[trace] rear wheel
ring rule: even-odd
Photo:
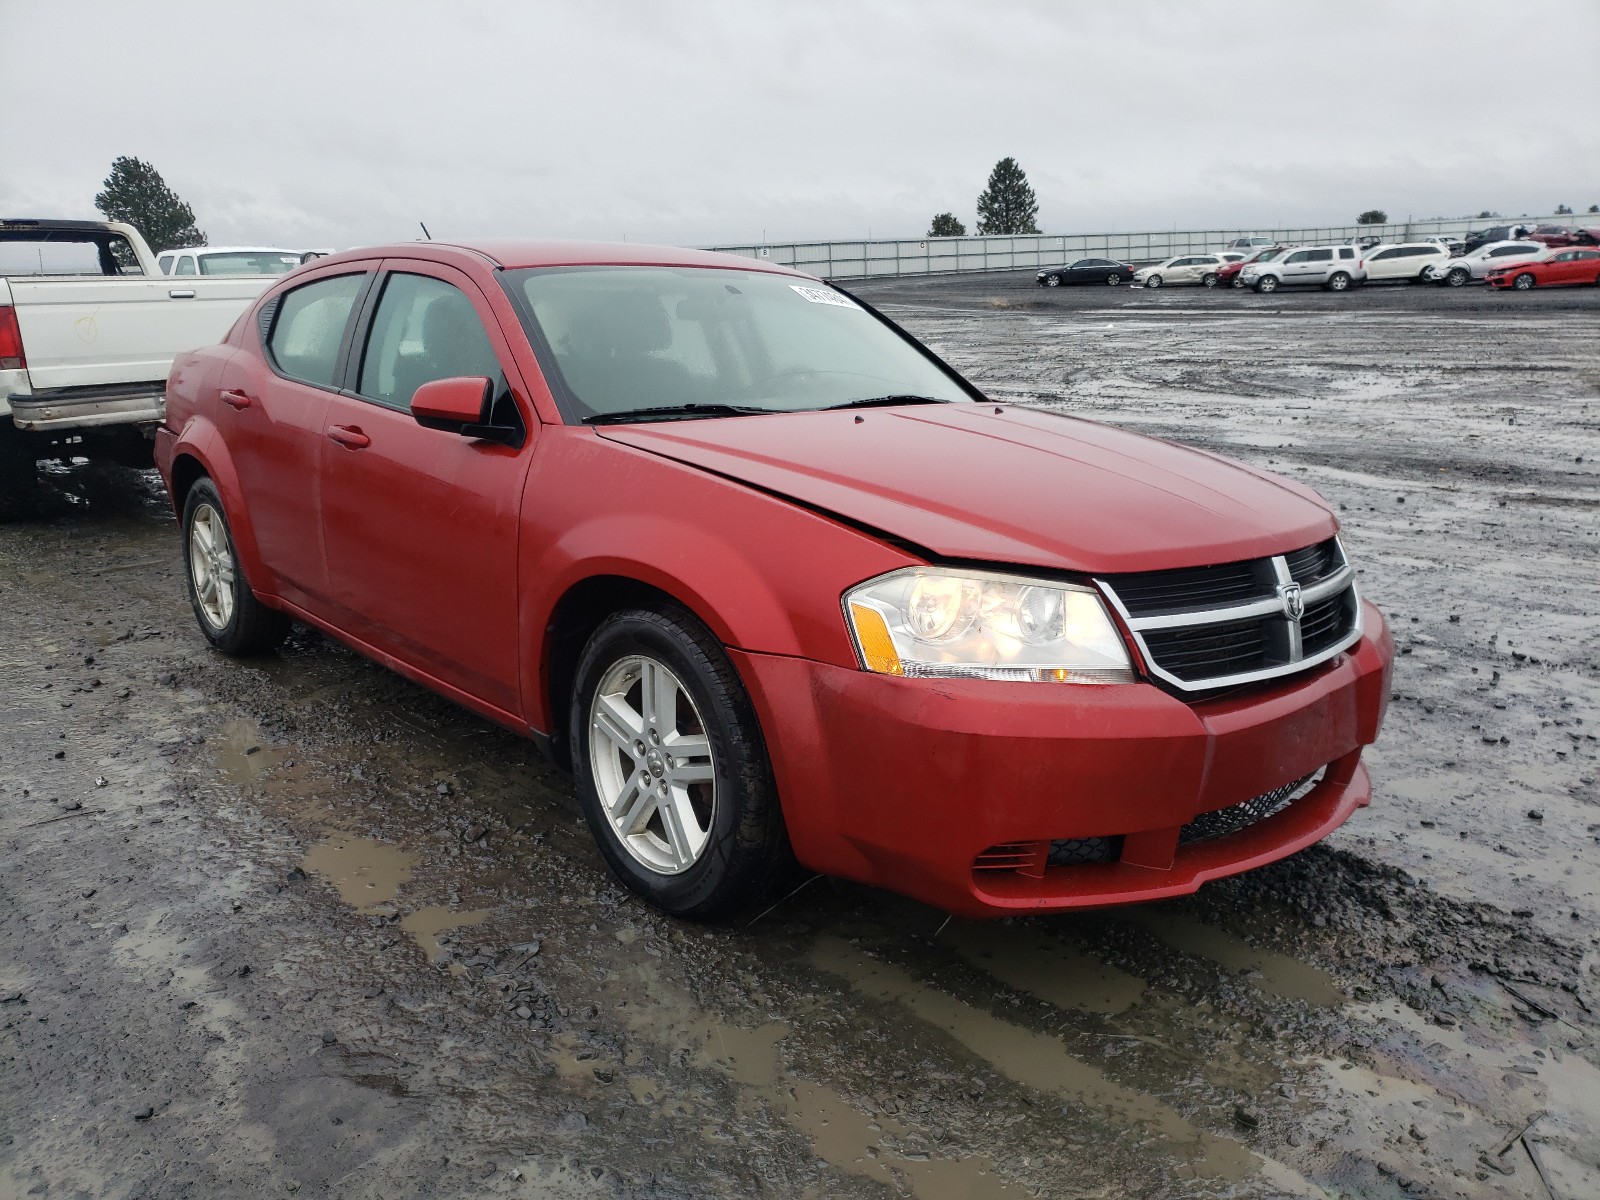
[[[1339,271],[1332,274],[1325,285],[1328,290],[1341,292],[1347,290],[1351,284],[1351,277],[1347,272]]]
[[[1120,284],[1121,278],[1117,272],[1112,272],[1107,274],[1106,281],[1109,286],[1116,286]]]
[[[1218,275],[1214,272],[1208,272],[1202,276],[1201,281],[1202,285],[1208,288],[1212,288],[1216,286],[1218,282]]]
[[[1536,280],[1534,275],[1528,272],[1524,272],[1517,275],[1513,281],[1513,287],[1517,290],[1529,290],[1535,286]]]
[[[185,502],[182,522],[186,589],[202,633],[215,648],[230,655],[240,656],[264,652],[278,645],[290,630],[289,617],[262,604],[244,578],[220,496],[211,479],[203,478],[191,487]]]
[[[749,697],[717,639],[686,611],[666,606],[626,611],[609,617],[592,636],[578,663],[569,719],[572,757],[585,816],[607,864],[624,885],[655,906],[679,917],[707,919],[756,905],[787,879],[792,860],[764,741]]]
[[[1164,284],[1161,275],[1151,275],[1146,278],[1144,286],[1148,288],[1159,288]]]
[[[1276,276],[1270,275],[1264,275],[1259,277],[1254,286],[1254,290],[1259,293],[1270,293],[1277,290],[1279,282]]]

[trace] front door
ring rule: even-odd
[[[329,400],[321,443],[321,514],[331,592],[341,612],[339,623],[361,639],[460,692],[507,714],[520,715],[516,548],[522,484],[531,459],[537,422],[513,394],[522,390],[498,321],[469,278],[436,264],[390,260],[369,322],[357,336],[365,345],[347,390]],[[419,425],[409,412],[414,391],[426,381],[480,375],[494,380],[497,424],[517,424],[524,432],[520,448]]]

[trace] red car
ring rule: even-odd
[[[575,772],[579,798],[607,864],[628,887],[673,914],[703,918],[764,901],[801,866],[898,890],[975,918],[1154,899],[1278,859],[1325,836],[1371,798],[1361,750],[1377,737],[1388,694],[1393,645],[1380,612],[1358,597],[1330,506],[1302,485],[1201,452],[1041,409],[994,403],[871,307],[812,277],[743,258],[631,245],[409,243],[324,257],[277,281],[219,344],[175,361],[156,455],[180,521],[188,593],[203,635],[226,654],[267,651],[299,620],[539,743]]]
[[[1526,239],[1552,247],[1585,246],[1600,246],[1600,228],[1572,228],[1555,225],[1540,225]]]
[[[1484,278],[1493,287],[1525,290],[1535,287],[1569,285],[1600,285],[1600,249],[1572,248],[1559,251],[1548,258],[1538,261],[1514,263],[1491,270]]]
[[[1217,271],[1217,286],[1243,287],[1239,277],[1242,270],[1246,265],[1273,260],[1283,253],[1288,247],[1274,246],[1260,249],[1241,261],[1227,263]]]

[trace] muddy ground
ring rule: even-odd
[[[1402,287],[1343,294],[1037,289],[1024,275],[874,284],[860,289],[1000,399],[1055,406],[1226,453],[1304,479],[1340,506],[1364,591],[1390,612],[1401,651],[1386,736],[1370,756],[1377,798],[1322,846],[1189,899],[1140,908],[973,926],[875,891],[815,881],[756,921],[705,929],[661,918],[611,883],[577,816],[569,782],[521,742],[315,635],[298,632],[279,655],[240,664],[206,650],[182,596],[174,525],[154,474],[83,465],[51,469],[38,515],[0,528],[0,1197],[515,1196],[730,1197],[1560,1197],[1600,1197],[1600,704],[1600,359],[1594,350],[1600,291],[1506,295]]]

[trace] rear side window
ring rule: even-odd
[[[1353,248],[1341,248],[1339,252],[1339,257],[1342,259],[1352,259],[1356,256]]]
[[[173,256],[169,254],[160,256],[158,263],[160,271],[164,274],[172,274]]]
[[[1600,258],[1600,251],[1588,250],[1574,252],[1573,258],[1579,260],[1588,260]]]
[[[362,397],[407,410],[417,388],[435,380],[466,376],[482,376],[499,381],[502,370],[483,326],[469,299],[453,285],[431,277],[396,272],[389,277],[373,320],[357,388]]]
[[[289,291],[281,297],[268,341],[271,356],[280,371],[291,378],[324,387],[336,387],[339,354],[354,305],[366,279],[365,274],[352,274],[319,281]]]

